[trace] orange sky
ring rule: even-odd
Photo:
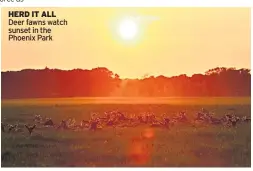
[[[2,71],[11,70],[18,70],[26,68],[45,68],[45,66],[50,68],[71,69],[78,68],[89,69],[100,66],[106,67],[114,72],[119,74],[122,78],[132,78],[141,77],[146,74],[153,75],[161,75],[170,76],[182,74],[191,75],[195,73],[203,73],[207,70],[219,66],[244,68],[250,68],[250,8],[47,8],[44,10],[54,10],[58,18],[68,20],[68,26],[53,27],[53,42],[9,42],[7,33],[8,25],[8,19],[7,15],[10,8],[6,8],[2,10]],[[127,17],[132,17],[138,25],[138,32],[136,37],[130,41],[126,41],[119,36],[117,30],[121,21]],[[30,8],[28,10],[41,10],[44,8]]]

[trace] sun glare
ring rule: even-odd
[[[124,20],[120,23],[119,28],[119,33],[122,38],[126,40],[130,40],[134,38],[135,38],[136,35],[138,30],[137,25],[134,21],[130,19],[125,19],[127,20]]]

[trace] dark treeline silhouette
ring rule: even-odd
[[[190,77],[183,75],[170,77],[160,76],[156,77],[152,76],[139,79],[120,79],[119,75],[115,74],[106,68],[101,67],[90,70],[75,69],[67,71],[63,70],[46,68],[42,70],[27,69],[20,71],[12,71],[2,72],[2,99],[33,98],[69,97],[110,97],[114,96],[133,97],[195,97],[206,96],[210,97],[233,96],[251,96],[251,75],[249,69],[240,69],[220,67],[208,70],[205,74],[195,74]]]

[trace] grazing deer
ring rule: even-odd
[[[8,133],[9,132],[10,132],[18,126],[16,125],[12,126],[14,125],[9,125]]]
[[[170,120],[168,117],[164,117],[164,122],[167,124],[169,124]]]
[[[235,119],[239,124],[241,122],[241,118],[240,117],[236,117]]]
[[[203,121],[205,116],[203,113],[199,112],[197,114],[197,118],[196,116],[195,121],[199,121],[199,120]]]
[[[40,115],[35,115],[34,121],[39,122],[43,119],[42,118]]]
[[[87,126],[89,123],[89,121],[82,120],[80,124],[80,127],[83,128],[87,127]]]
[[[156,116],[154,114],[150,114],[149,118],[150,122],[155,122],[156,120]]]
[[[217,125],[222,123],[221,119],[217,119],[217,118],[210,117],[210,120],[211,124]]]
[[[139,115],[138,118],[139,122],[141,123],[145,123],[144,118],[144,117]]]
[[[178,121],[181,122],[186,122],[187,120],[186,113],[185,112],[181,112],[177,118]]]
[[[46,120],[47,121],[43,124],[46,126],[53,126],[54,124],[52,120],[53,119],[50,119]]]
[[[246,115],[245,117],[244,115],[241,120],[244,121],[247,119]]]
[[[224,123],[228,122],[227,121],[227,117],[225,116],[223,116],[223,118],[222,116],[220,120]]]
[[[169,128],[170,120],[167,116],[164,116],[163,121],[164,121],[163,124],[165,127],[165,128]]]
[[[95,131],[98,127],[99,120],[95,120],[91,121],[90,129],[88,130],[92,130]]]
[[[75,118],[70,118],[68,122],[68,126],[70,127],[74,127],[76,122]]]
[[[119,112],[118,113],[118,117],[119,121],[125,121],[127,119],[123,113]]]
[[[51,118],[45,118],[46,121],[51,120]]]
[[[147,113],[146,118],[147,123],[151,123],[151,121],[150,116],[152,115],[148,114]]]
[[[233,117],[229,114],[227,114],[224,116],[228,119],[231,119]]]
[[[114,121],[111,119],[105,124],[108,126],[113,126],[114,125]]]
[[[246,117],[248,116],[243,116],[241,120],[245,122],[248,122],[252,119],[248,118]]]
[[[208,113],[210,112],[206,109],[202,108],[201,111],[201,113]]]
[[[172,119],[171,121],[170,119],[170,125],[173,126],[178,122],[176,119]]]
[[[247,119],[244,121],[249,122],[251,121],[251,118],[245,118]]]
[[[232,119],[231,122],[233,127],[235,127],[237,123],[237,120],[236,119]]]
[[[58,128],[59,130],[59,128],[68,129],[68,128],[67,124],[65,120],[62,120],[61,123]]]
[[[32,132],[35,128],[36,126],[36,124],[32,125],[34,126],[27,126],[25,123],[25,126],[29,132],[30,136]]]

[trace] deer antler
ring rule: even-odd
[[[15,126],[11,125],[10,124],[9,132],[15,128]]]
[[[32,132],[36,126],[36,124],[32,126],[27,126],[25,123],[25,126],[29,132],[30,136]]]

